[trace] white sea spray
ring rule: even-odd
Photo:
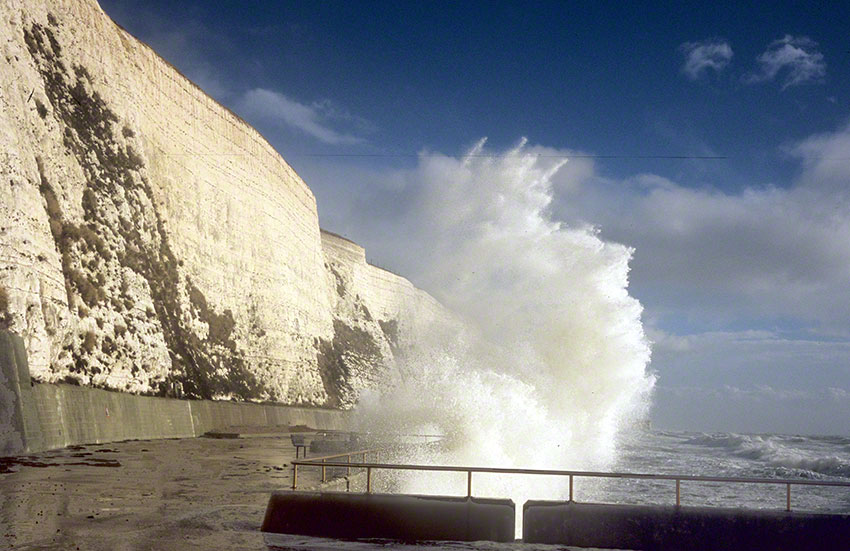
[[[646,372],[651,352],[641,322],[641,304],[628,294],[628,264],[633,251],[624,245],[602,241],[593,227],[566,227],[548,212],[553,198],[552,178],[568,160],[545,158],[528,152],[525,141],[501,154],[488,151],[483,139],[464,156],[423,155],[412,177],[422,194],[409,221],[421,241],[417,279],[458,317],[458,323],[423,336],[414,353],[400,359],[394,383],[377,392],[363,394],[358,410],[364,428],[409,433],[437,432],[446,436],[444,451],[394,458],[409,462],[483,466],[594,469],[607,468],[615,460],[617,433],[644,417],[655,378]],[[473,495],[511,497],[520,508],[525,499],[565,497],[566,479],[476,475]],[[420,474],[382,475],[397,490],[413,493],[458,494],[465,491],[465,475]]]

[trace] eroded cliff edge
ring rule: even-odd
[[[143,394],[262,401],[342,407],[352,405],[359,390],[375,384],[400,351],[411,345],[417,331],[444,315],[438,303],[403,278],[367,264],[361,247],[319,229],[315,198],[305,183],[254,129],[206,95],[150,49],[114,24],[93,0],[15,0],[0,7],[3,64],[0,101],[0,323],[24,337],[32,378],[44,382],[64,382]]]

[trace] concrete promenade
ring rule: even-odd
[[[40,453],[13,460],[0,459],[0,549],[113,551],[124,550],[265,550],[264,536],[259,530],[271,491],[291,488],[292,471],[290,462],[296,455],[287,432],[275,434],[249,435],[233,439],[199,438],[135,441],[80,446]],[[299,489],[319,486],[319,469],[301,468],[299,472]]]

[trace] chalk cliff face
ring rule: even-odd
[[[330,341],[320,338],[319,365],[325,385],[335,403],[344,406],[352,404],[360,390],[376,386],[387,378],[391,360],[415,347],[415,337],[426,333],[436,323],[447,320],[448,316],[431,296],[415,287],[405,278],[367,263],[364,249],[355,243],[329,232],[322,231],[321,235],[326,267],[332,289],[334,338]]]
[[[0,6],[3,63],[0,82],[0,323],[25,337],[32,377],[43,382],[61,381],[138,393],[340,406],[352,404],[359,390],[375,383],[400,348],[411,345],[417,329],[444,315],[438,303],[404,279],[366,264],[362,247],[319,230],[315,198],[305,183],[255,130],[206,95],[147,47],[114,24],[93,0],[13,0]]]

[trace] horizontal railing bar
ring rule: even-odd
[[[369,433],[365,433],[366,434],[371,436],[384,437],[388,436],[397,437],[423,437],[442,438],[446,438],[446,435],[434,434],[421,434],[399,433],[383,433],[385,432]]]
[[[373,437],[421,437],[446,438],[446,435],[436,434],[424,434],[377,432],[373,433],[369,432],[363,432],[345,431],[341,430],[337,431],[333,430],[329,430],[321,431],[318,430],[314,431],[302,431],[290,433],[291,434],[325,434],[329,435],[350,434],[355,434]]]
[[[323,460],[349,456],[358,455],[380,451],[382,448],[370,448],[372,449],[359,450],[347,452],[331,455],[319,457],[314,457],[304,461],[300,460],[291,461],[292,464],[305,465],[317,465],[321,466]],[[330,463],[326,463],[325,466],[337,466]],[[345,467],[350,464],[344,463]],[[351,466],[356,465],[352,463]]]
[[[766,484],[785,484],[815,486],[850,487],[850,482],[762,478],[726,477],[690,475],[677,475],[638,473],[607,472],[560,470],[481,467],[447,466],[443,465],[419,465],[364,463],[325,462],[323,466],[332,467],[372,468],[378,469],[453,472],[470,472],[508,474],[543,475],[584,477],[637,479],[654,480],[743,483]],[[313,458],[309,460],[292,460],[292,465],[322,466],[321,458]],[[363,452],[352,452],[344,455],[354,455]]]

